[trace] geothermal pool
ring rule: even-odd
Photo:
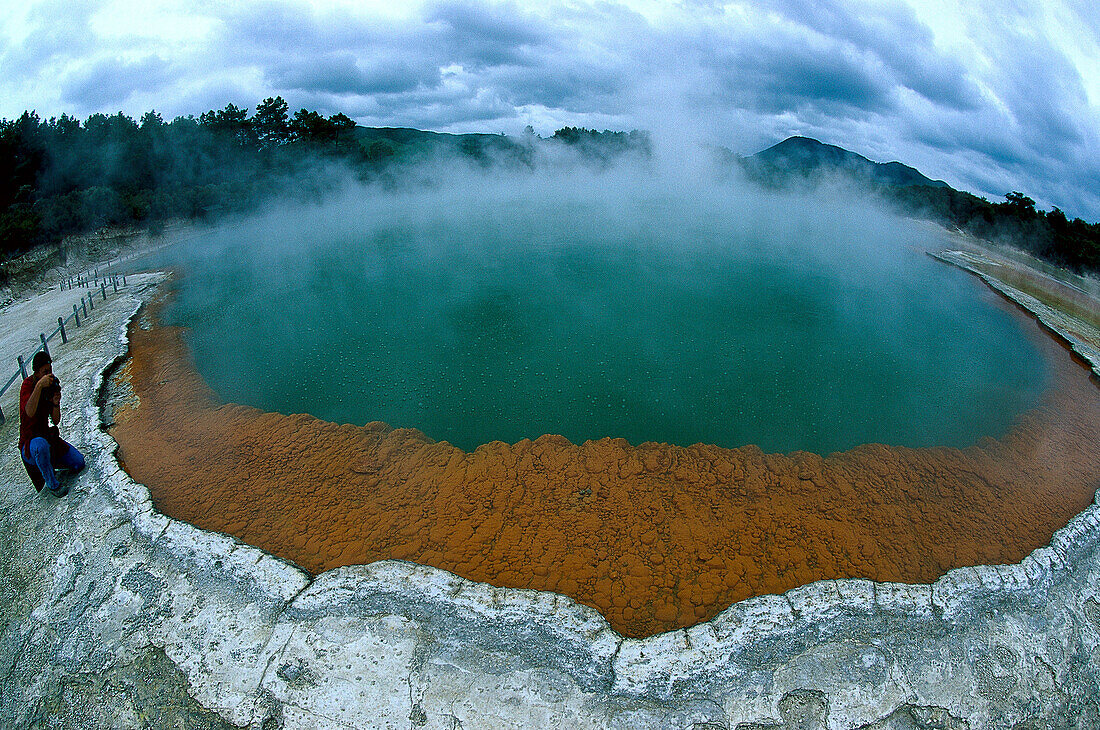
[[[937,243],[928,229],[872,211],[781,197],[764,205],[725,196],[688,196],[644,189],[611,197],[534,197],[521,190],[498,189],[484,198],[390,196],[266,219],[209,236],[177,258],[186,271],[165,322],[189,327],[187,338],[199,372],[222,400],[286,414],[308,413],[330,422],[416,427],[429,437],[470,451],[481,444],[559,434],[576,443],[607,437],[675,444],[756,445],[769,452],[804,450],[825,454],[871,442],[903,446],[964,446],[1005,433],[1017,416],[1035,406],[1049,376],[1047,365],[1014,317],[971,277],[925,257],[922,250]]]
[[[514,185],[352,197],[324,208],[278,212],[176,246],[160,263],[178,266],[177,292],[130,325],[131,358],[110,378],[111,429],[127,472],[148,486],[158,511],[233,536],[315,572],[386,559],[410,560],[498,586],[555,591],[600,611],[625,636],[644,636],[709,619],[734,602],[832,577],[928,583],[956,566],[1018,562],[1093,500],[1100,468],[1100,399],[1087,371],[1031,320],[971,277],[923,255],[939,243],[931,229],[828,200],[742,198],[695,189],[693,196],[611,187],[558,191]]]

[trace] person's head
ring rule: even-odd
[[[32,360],[32,367],[34,374],[36,380],[41,378],[45,375],[52,373],[52,358],[44,351],[39,351],[34,356]]]

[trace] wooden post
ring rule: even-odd
[[[124,273],[122,276],[123,286],[126,286],[126,276]]]
[[[47,341],[46,337],[44,333],[40,333],[40,337],[42,346],[42,350],[49,356],[50,355]]]
[[[81,327],[80,319],[80,315],[76,304],[73,304],[73,314],[75,323],[77,327]]]
[[[94,310],[94,298],[91,292],[89,292],[87,302],[88,300],[88,305],[90,309]]]
[[[67,343],[67,336],[64,324],[64,320],[60,315],[58,318],[59,329],[62,339],[62,343],[65,344]]]
[[[112,276],[112,280],[114,292],[117,293],[118,291],[118,280],[117,276]]]
[[[104,301],[106,301],[106,297],[105,282],[104,282],[100,284],[101,292],[102,297]]]
[[[21,354],[17,356],[17,359],[20,371],[23,378],[26,379],[28,376],[26,368],[26,364],[22,355]]]

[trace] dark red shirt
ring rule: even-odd
[[[20,391],[20,427],[19,450],[21,454],[26,445],[35,437],[43,437],[50,441],[51,433],[48,421],[52,403],[49,398],[50,394],[48,390],[41,392],[37,410],[34,417],[29,417],[26,413],[26,406],[34,390],[35,382],[32,376],[25,379],[22,383]]]

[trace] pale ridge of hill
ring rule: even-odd
[[[925,185],[935,187],[949,187],[945,181],[930,179],[914,168],[896,161],[881,163],[875,162],[855,152],[808,137],[792,136],[777,144],[753,155],[741,159],[742,164],[749,173],[768,179],[777,175],[783,176],[800,175],[806,177],[832,172],[838,172],[867,182],[891,186]]]

